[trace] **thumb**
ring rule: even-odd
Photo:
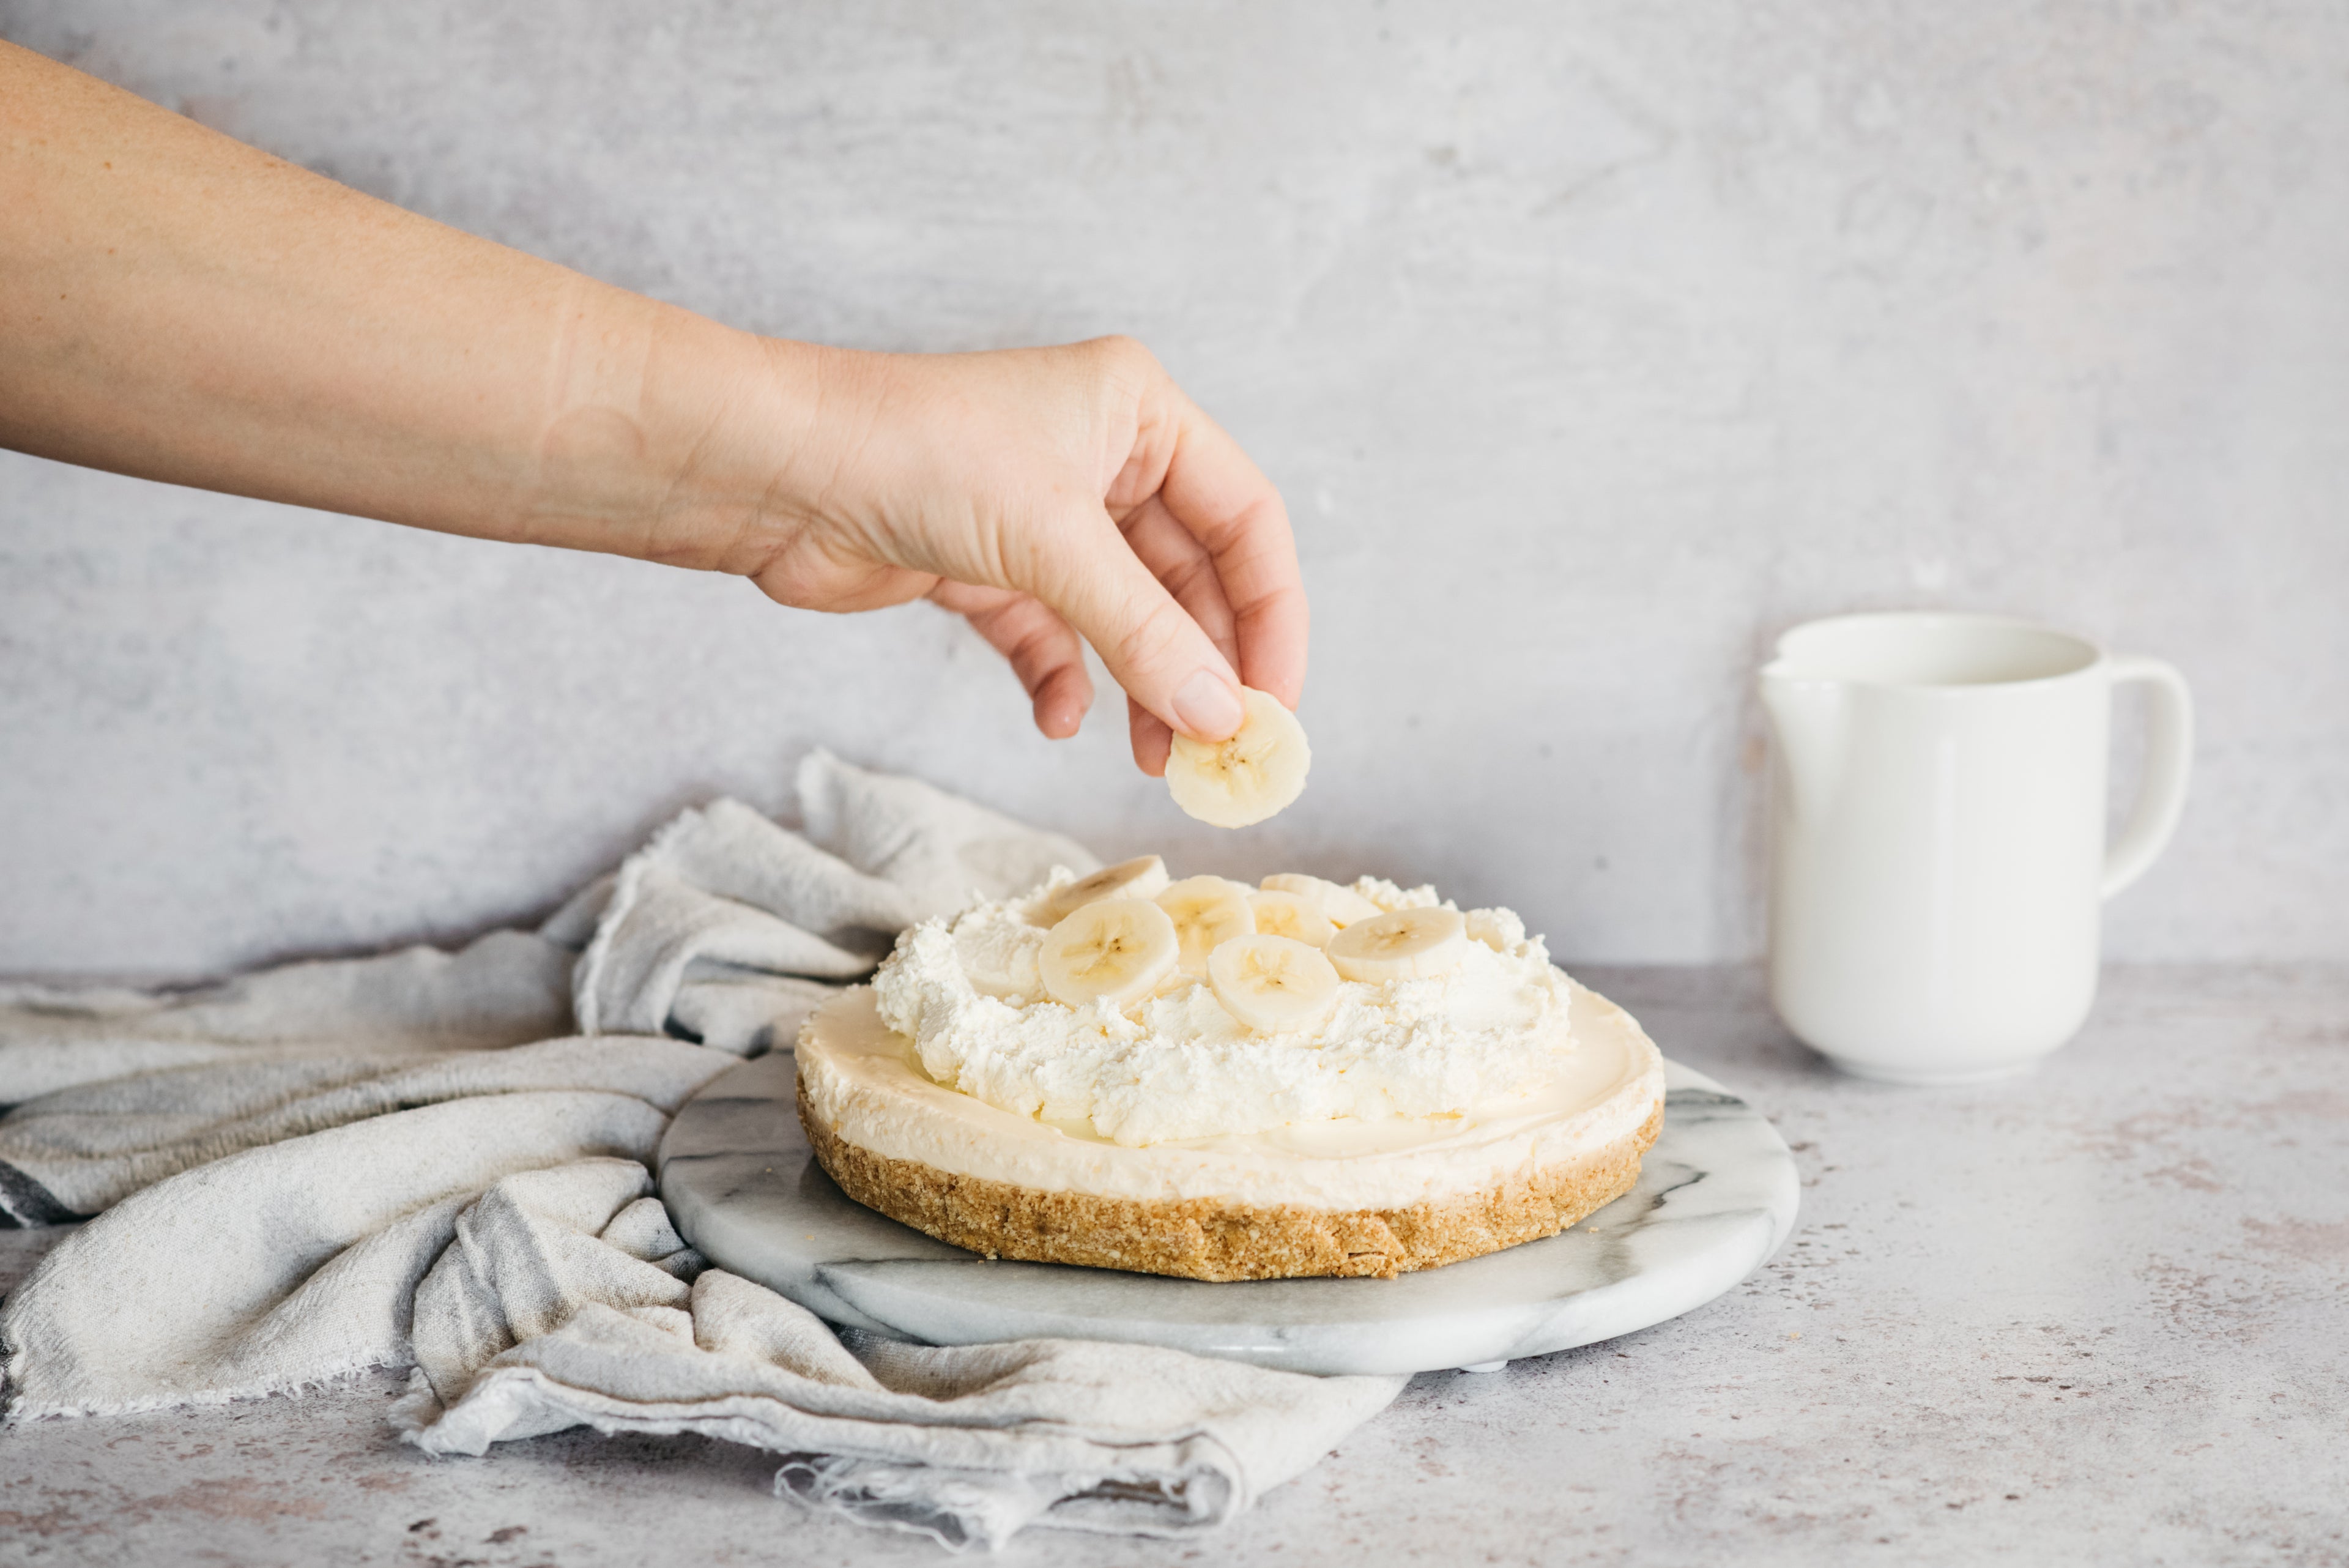
[[[1050,534],[1054,549],[1031,564],[1031,581],[1019,585],[1059,613],[1098,651],[1112,675],[1136,702],[1180,732],[1203,741],[1221,741],[1238,732],[1246,715],[1239,680],[1207,634],[1139,559],[1106,512],[1096,512]]]

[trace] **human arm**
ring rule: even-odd
[[[1171,725],[1215,740],[1238,723],[1235,675],[1294,706],[1305,672],[1306,607],[1285,512],[1270,483],[1141,348],[1123,340],[951,357],[867,354],[746,334],[376,201],[27,51],[0,43],[0,444],[89,466],[466,535],[610,552],[746,576],[783,604],[844,612],[929,597],[969,619],[1015,666],[1047,735],[1072,733],[1092,694],[1076,639],[1085,637],[1133,701],[1136,759],[1158,772]]]

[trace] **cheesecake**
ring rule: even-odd
[[[981,1254],[1216,1281],[1399,1273],[1446,1264],[1555,1234],[1630,1189],[1662,1123],[1661,1057],[1630,1014],[1568,977],[1506,909],[1460,909],[1434,893],[1367,877],[1347,887],[1292,873],[1253,888],[1215,877],[1170,881],[1154,856],[1081,878],[1059,870],[1039,888],[908,929],[869,984],[850,988],[808,1016],[797,1043],[798,1111],[819,1164],[850,1198],[916,1230]]]

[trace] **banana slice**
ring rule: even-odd
[[[1050,928],[1085,904],[1112,898],[1152,898],[1168,885],[1169,877],[1160,856],[1146,855],[1118,863],[1066,884],[1040,898],[1030,910],[1029,919],[1034,924]]]
[[[1256,928],[1246,888],[1217,876],[1198,876],[1173,883],[1156,896],[1155,903],[1168,916],[1178,940],[1178,966],[1185,974],[1206,977],[1209,954],[1221,943],[1255,933]]]
[[[1345,979],[1372,983],[1434,976],[1454,968],[1467,955],[1468,942],[1464,917],[1456,910],[1440,908],[1418,908],[1387,913],[1347,926],[1333,938],[1326,950],[1330,961]]]
[[[1103,1000],[1120,1010],[1148,996],[1176,962],[1180,952],[1173,922],[1158,905],[1144,898],[1095,900],[1072,911],[1047,932],[1037,957],[1044,989],[1055,999],[1075,1008]]]
[[[1237,733],[1221,742],[1204,742],[1175,733],[1164,776],[1174,802],[1188,815],[1210,825],[1231,828],[1250,826],[1270,817],[1293,802],[1304,788],[1310,760],[1307,737],[1297,718],[1274,697],[1252,689],[1243,689],[1246,717]]]
[[[1384,913],[1381,907],[1350,888],[1305,874],[1284,873],[1264,877],[1260,885],[1265,890],[1294,893],[1315,904],[1324,917],[1339,929]]]
[[[1299,893],[1271,890],[1252,893],[1247,898],[1257,932],[1285,937],[1318,948],[1325,946],[1336,933],[1336,927],[1315,904]]]
[[[1278,935],[1251,935],[1227,940],[1215,949],[1208,961],[1208,980],[1217,1000],[1236,1020],[1262,1033],[1284,1033],[1310,1027],[1326,1014],[1338,993],[1340,976],[1321,950],[1304,942]]]

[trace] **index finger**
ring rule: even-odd
[[[1177,438],[1159,492],[1166,510],[1206,548],[1231,608],[1240,653],[1239,672],[1244,684],[1268,692],[1293,710],[1299,699],[1306,670],[1309,615],[1289,519],[1280,495],[1235,441],[1182,393],[1170,387]]]

